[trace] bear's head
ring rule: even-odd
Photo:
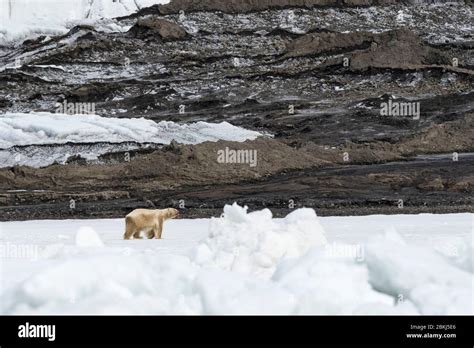
[[[175,218],[179,216],[179,211],[177,209],[171,208],[169,208],[165,210],[166,219],[171,219]]]

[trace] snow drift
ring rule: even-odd
[[[472,313],[472,273],[462,269],[465,253],[473,249],[465,248],[459,260],[450,259],[430,248],[410,245],[394,232],[379,236],[364,246],[364,257],[356,257],[349,253],[337,254],[326,241],[326,234],[313,210],[300,208],[283,219],[273,219],[268,210],[251,213],[235,204],[225,207],[223,216],[208,222],[208,233],[198,244],[180,253],[175,248],[165,249],[159,241],[121,241],[118,236],[114,242],[103,243],[98,233],[88,227],[77,229],[73,244],[54,243],[41,250],[37,261],[38,271],[24,273],[22,280],[2,283],[0,306],[1,313],[58,314],[248,314],[449,314]],[[197,228],[205,220],[190,220],[190,229]]]
[[[253,140],[262,134],[257,132],[237,127],[225,122],[216,124],[204,122],[199,122],[181,125],[170,121],[162,121],[158,123],[143,118],[137,119],[117,118],[83,114],[79,115],[56,114],[40,112],[31,114],[21,113],[7,113],[0,116],[0,148],[7,148],[18,145],[58,144],[70,143],[91,143],[107,141],[113,143],[132,141],[140,143],[147,143],[168,144],[173,140],[183,144],[196,144],[208,141],[216,141],[220,140],[237,141]]]

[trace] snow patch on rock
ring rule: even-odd
[[[202,142],[223,140],[232,141],[238,141],[253,140],[262,134],[258,132],[249,130],[234,126],[227,122],[215,123],[199,122],[181,125],[171,121],[162,121],[158,123],[144,118],[133,119],[106,117],[85,114],[73,115],[40,112],[31,114],[23,113],[7,113],[0,116],[0,149],[20,145],[60,144],[71,143],[92,143],[101,142],[105,140],[111,143],[134,141],[140,143],[146,143],[169,144],[173,140],[183,144],[197,144]]]
[[[75,25],[82,24],[96,24],[98,20],[110,19],[131,14],[142,8],[158,4],[168,3],[170,0],[76,0],[72,1],[58,0],[0,0],[0,43],[6,43],[29,38],[38,35],[53,35],[64,34]]]

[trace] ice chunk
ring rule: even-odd
[[[75,238],[75,242],[77,246],[82,247],[103,247],[104,245],[100,237],[94,229],[90,227],[81,227],[78,231]]]
[[[422,314],[473,314],[473,275],[450,264],[443,256],[428,248],[401,243],[389,236],[377,238],[367,245],[366,260],[370,277],[370,283],[378,290],[398,298],[410,299]]]
[[[274,271],[278,262],[283,258],[295,258],[301,256],[312,247],[326,244],[323,228],[319,222],[315,212],[311,209],[300,209],[290,214],[282,220],[273,219],[270,210],[266,209],[257,212],[247,213],[247,207],[241,207],[235,204],[225,206],[223,217],[211,221],[209,235],[195,251],[195,260],[203,266],[238,272],[244,274],[252,274],[268,279]]]

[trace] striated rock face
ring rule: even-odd
[[[186,38],[187,34],[183,28],[177,24],[167,20],[153,16],[146,16],[138,19],[136,24],[128,31],[133,37],[138,38],[146,38],[151,36],[155,37],[157,36],[164,40],[180,40]]]
[[[451,3],[464,3],[464,0],[172,0],[171,2],[161,5],[157,5],[147,8],[142,9],[136,14],[131,15],[131,17],[141,16],[149,14],[155,14],[168,15],[181,13],[204,12],[213,12],[217,11],[230,14],[245,13],[292,8],[310,9],[315,8],[326,8],[330,7],[341,8],[345,7],[350,8],[376,6],[386,6],[399,4],[410,5],[438,4]],[[468,4],[471,0],[466,1]]]
[[[406,212],[445,212],[469,211],[473,209],[474,107],[472,37],[472,8],[462,3],[431,6],[416,2],[301,0],[263,0],[195,1],[184,0],[144,9],[134,16],[119,19],[114,23],[124,30],[113,32],[101,26],[76,26],[67,35],[35,38],[13,47],[0,47],[0,112],[55,112],[57,102],[94,103],[96,113],[102,117],[145,118],[156,122],[171,121],[184,125],[200,121],[215,123],[226,121],[236,126],[270,135],[253,141],[204,143],[198,145],[123,143],[93,143],[22,146],[0,150],[0,160],[26,154],[38,160],[64,157],[61,163],[40,168],[0,166],[0,218],[87,217],[93,212],[98,216],[116,217],[151,200],[155,206],[173,205],[184,198],[191,216],[206,217],[220,212],[223,204],[234,201],[256,208],[268,207],[282,215],[288,213],[288,200],[293,199],[300,206],[315,207],[320,214],[400,213],[396,201],[403,199]],[[217,151],[227,148],[258,151],[257,166],[223,165],[217,161]],[[382,104],[418,104],[419,117],[409,114],[381,114]],[[104,149],[97,160],[86,159],[84,155],[98,148]],[[73,213],[68,207],[69,198],[82,202]]]
[[[159,6],[160,13],[165,14],[174,14],[182,11],[186,12],[209,11],[220,11],[226,13],[243,13],[275,9],[294,8],[334,7],[348,7],[386,5],[392,5],[398,2],[395,0],[174,0],[169,3]]]

